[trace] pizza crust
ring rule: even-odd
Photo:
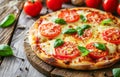
[[[40,49],[40,47],[39,49],[36,45],[35,37],[37,36],[36,33],[36,29],[37,31],[39,24],[37,23],[41,23],[38,21],[43,18],[48,18],[46,17],[53,16],[55,14],[59,13],[61,11],[63,10],[61,10],[59,11],[48,14],[44,16],[41,16],[40,19],[37,20],[30,29],[29,32],[29,42],[33,50],[39,58],[43,60],[45,62],[53,66],[64,68],[68,68],[78,70],[93,70],[97,69],[106,68],[111,66],[120,60],[120,52],[116,52],[116,53],[115,57],[109,60],[106,60],[105,62],[105,60],[94,63],[93,62],[85,61],[77,63],[76,63],[69,61],[61,60],[53,57],[53,56],[45,54],[46,53],[42,53],[45,52]],[[72,8],[72,10],[83,10],[81,9],[85,10],[96,11],[100,12],[105,13],[105,12],[95,9],[83,7],[79,8]],[[117,22],[120,22],[118,18],[116,17],[115,16],[115,20],[117,20]],[[48,40],[47,38],[46,40]]]

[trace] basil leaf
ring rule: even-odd
[[[82,56],[84,56],[88,55],[90,51],[84,47],[80,46],[78,46],[78,48],[80,51],[81,53],[82,51]]]
[[[77,32],[76,29],[73,29],[71,28],[66,30],[62,33],[67,34],[71,34]]]
[[[87,20],[85,16],[84,15],[80,15],[80,19],[84,22],[88,21]]]
[[[0,56],[12,56],[13,55],[13,51],[12,51],[11,47],[5,44],[1,44],[0,47]]]
[[[55,23],[63,25],[63,24],[67,24],[66,23],[63,19],[57,18],[55,21]]]
[[[114,68],[112,71],[114,77],[120,77],[120,68]]]
[[[111,22],[113,21],[110,19],[106,19],[102,21],[101,24],[101,25],[105,25],[110,23]]]
[[[15,20],[15,15],[14,14],[10,14],[4,18],[0,23],[0,27],[4,28],[7,27],[11,26],[14,22]]]
[[[79,27],[78,26],[77,31],[78,35],[82,36],[85,30],[91,27],[90,25],[83,25],[81,28]]]
[[[94,43],[94,46],[99,49],[102,50],[106,50],[106,48],[104,44],[98,43]]]
[[[54,48],[55,48],[63,44],[64,42],[64,41],[60,39],[56,39],[54,44]]]

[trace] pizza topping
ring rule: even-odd
[[[94,43],[94,46],[99,49],[105,51],[106,50],[106,46],[104,44],[100,43]]]
[[[82,27],[78,27],[77,30],[78,35],[82,36],[83,35],[85,30],[91,27],[89,26],[91,25],[83,25]]]
[[[54,44],[54,48],[55,48],[62,45],[64,42],[64,41],[60,39],[56,39]]]
[[[84,56],[88,55],[90,51],[84,47],[80,46],[78,46],[78,48],[80,51],[81,53],[82,51],[82,56]]]
[[[88,21],[87,20],[85,16],[84,15],[80,15],[80,19],[84,22]]]
[[[67,24],[66,23],[64,20],[64,19],[57,18],[55,21],[55,23],[63,25],[63,24]]]
[[[110,19],[106,19],[102,21],[101,24],[104,25],[109,24],[113,21]]]
[[[87,18],[88,22],[97,23],[99,23],[103,20],[107,18],[108,18],[108,16],[104,14],[102,14],[98,12],[92,12],[88,14],[87,13]]]
[[[77,32],[76,29],[73,29],[71,28],[66,30],[62,33],[67,34],[72,34]]]
[[[60,46],[55,48],[55,55],[54,56],[59,59],[72,59],[78,56],[79,56],[80,53],[78,49],[75,44],[74,44],[70,42],[64,42],[64,44]]]
[[[49,38],[53,38],[60,34],[61,30],[61,29],[60,25],[51,23],[47,23],[45,24],[41,24],[40,27],[40,31],[41,35],[42,35]]]
[[[57,16],[60,18],[65,20],[65,21],[70,23],[78,21],[80,17],[79,18],[79,14],[76,14],[78,13],[74,10],[64,10]]]
[[[113,53],[117,51],[117,46],[116,45],[111,43],[107,43],[106,46],[109,50],[109,53]],[[119,47],[119,46],[118,45],[118,47]]]
[[[90,51],[89,56],[94,59],[98,59],[104,57],[108,55],[108,50],[107,49],[105,50],[101,50],[95,47],[94,44],[96,43],[90,43],[85,47]]]
[[[113,28],[111,29],[105,30],[102,34],[104,40],[109,42],[112,43],[116,44],[120,44],[120,30]]]

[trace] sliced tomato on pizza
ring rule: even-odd
[[[75,10],[63,10],[63,12],[62,10],[58,16],[59,18],[63,19],[67,22],[70,23],[78,21],[80,19],[80,15],[78,14],[77,13]]]

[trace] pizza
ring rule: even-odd
[[[31,27],[29,31],[29,42],[33,51],[40,59],[49,64],[56,67],[72,69],[79,70],[92,70],[104,68],[112,66],[114,64],[120,60],[120,20],[116,17],[109,13],[104,12],[100,10],[90,8],[82,7],[80,8],[75,8],[63,9],[40,17]]]

